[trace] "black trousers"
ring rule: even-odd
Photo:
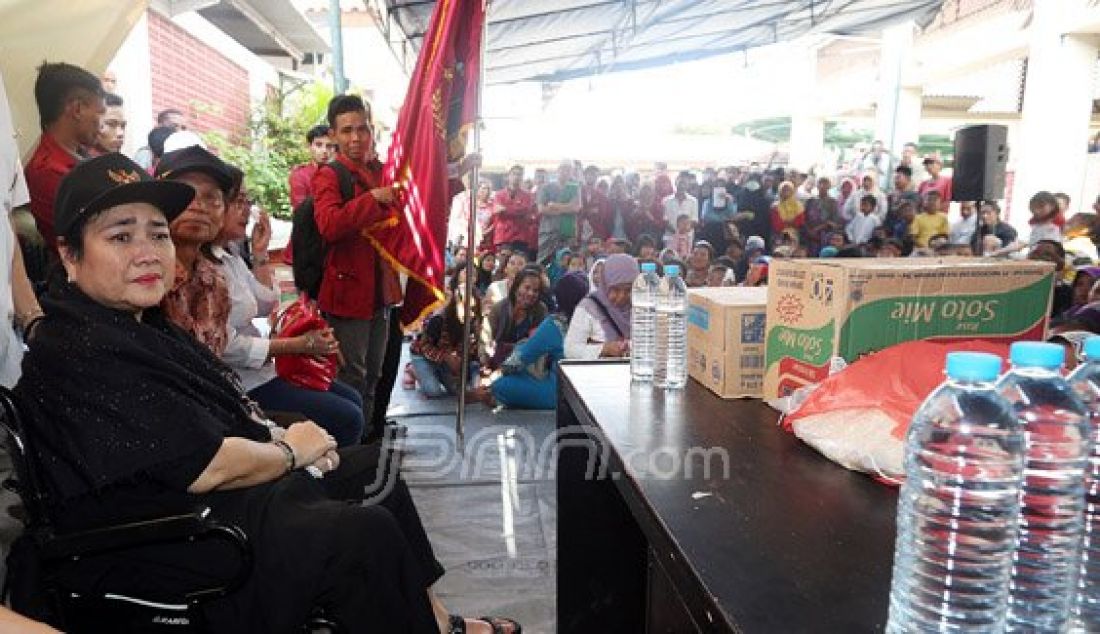
[[[385,424],[387,411],[400,369],[400,362],[403,344],[403,332],[399,323],[400,308],[396,307],[390,309],[389,328],[386,351],[383,361],[382,368],[375,392],[375,405],[372,411],[371,420],[367,422],[366,428],[367,440],[373,440],[381,437]]]

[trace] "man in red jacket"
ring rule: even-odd
[[[39,68],[34,90],[42,131],[39,142],[25,169],[25,175],[30,195],[30,208],[38,229],[52,253],[56,254],[53,211],[56,194],[62,178],[81,160],[85,158],[99,136],[100,120],[106,110],[103,91],[99,78],[83,69],[66,63],[44,63]]]
[[[494,218],[494,252],[499,253],[502,248],[513,250],[521,249],[525,252],[530,252],[532,245],[528,243],[529,225],[534,222],[535,212],[534,196],[522,188],[524,169],[521,165],[514,165],[509,169],[507,186],[495,194],[492,201]]]
[[[383,366],[389,330],[390,307],[402,302],[402,291],[396,272],[362,234],[363,230],[388,217],[393,211],[387,208],[396,199],[390,187],[382,187],[382,165],[374,158],[372,130],[365,104],[357,95],[339,95],[330,101],[328,109],[329,134],[338,147],[336,158],[355,178],[354,196],[345,202],[341,194],[338,175],[332,167],[322,166],[313,178],[314,214],[318,229],[327,246],[326,260],[318,302],[333,329],[345,362],[339,373],[339,379],[355,387],[363,398],[364,419],[371,422],[375,401],[375,392]]]

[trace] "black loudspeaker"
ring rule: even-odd
[[[1004,197],[1006,167],[1008,158],[1007,127],[1002,125],[978,125],[965,127],[957,131],[954,140],[954,167],[952,179],[952,201],[978,201],[999,200]]]

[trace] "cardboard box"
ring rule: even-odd
[[[688,289],[688,367],[690,376],[723,398],[760,397],[762,393],[764,368],[765,315],[767,300],[767,288],[724,287]]]
[[[945,341],[979,339],[1007,341],[1043,339],[1046,332],[1054,279],[1054,267],[1051,263],[965,258],[868,259],[774,259],[770,262],[764,398],[776,398],[827,377],[831,358],[840,356],[849,363],[864,355],[900,342],[922,339]]]

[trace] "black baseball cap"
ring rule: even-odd
[[[200,172],[212,177],[217,183],[222,192],[227,194],[232,190],[234,183],[234,178],[227,164],[219,158],[201,146],[194,145],[167,153],[162,157],[156,168],[155,176],[159,179],[171,179],[181,174],[189,172]]]
[[[60,183],[54,207],[54,224],[57,235],[65,235],[76,225],[109,208],[123,204],[137,202],[149,203],[162,211],[169,223],[188,207],[195,195],[194,189],[185,183],[166,182],[153,179],[144,169],[120,153],[109,153],[77,164]]]

